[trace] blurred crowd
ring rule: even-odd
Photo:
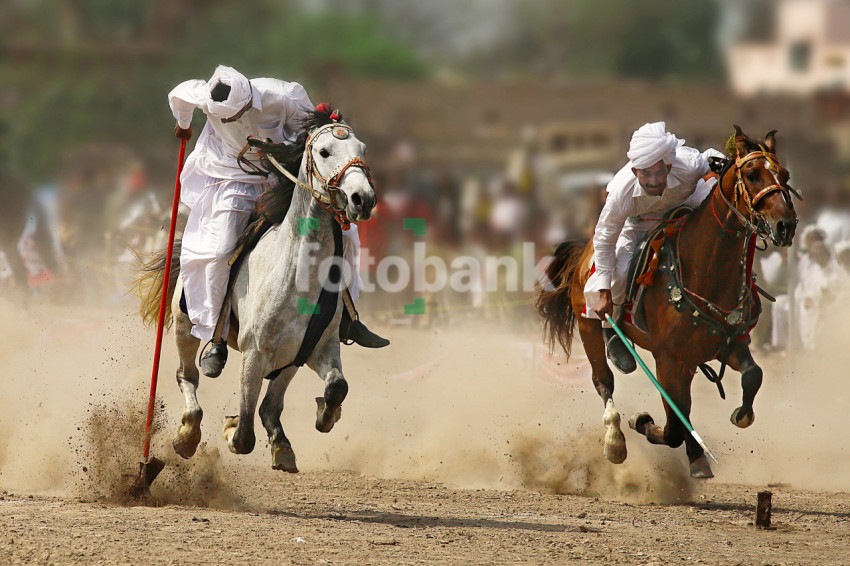
[[[828,332],[831,325],[837,322],[831,315],[842,316],[843,306],[850,297],[850,190],[834,185],[816,197],[821,197],[814,207],[805,207],[801,213],[801,222],[793,248],[767,249],[760,257],[756,271],[761,275],[759,283],[777,299],[774,303],[764,305],[765,311],[755,334],[756,344],[768,351],[785,352],[790,348],[816,351],[821,333]]]
[[[510,289],[501,271],[495,285],[487,286],[486,258],[513,258],[519,266],[530,259],[534,265],[564,239],[591,237],[614,168],[586,167],[558,168],[530,142],[534,136],[518,136],[517,146],[495,165],[466,169],[422,158],[414,140],[400,139],[370,161],[380,199],[372,220],[360,225],[363,254],[371,259],[360,266],[364,276],[374,281],[376,268],[385,257],[396,256],[413,265],[414,243],[425,243],[426,255],[442,258],[447,264],[460,257],[475,258],[482,272],[469,292],[455,292],[449,285],[442,291],[421,293],[411,285],[399,292],[378,291],[364,295],[368,314],[390,323],[423,326],[445,325],[472,317],[524,323],[530,319],[530,294],[527,289]],[[144,161],[130,151],[113,151],[107,161],[100,147],[73,150],[55,182],[34,188],[16,249],[25,266],[29,293],[61,300],[116,303],[135,300],[128,294],[136,257],[160,249],[166,241],[171,186],[151,183]],[[850,296],[850,188],[837,182],[825,188],[811,187],[799,209],[801,223],[792,249],[769,248],[758,255],[755,269],[759,285],[777,299],[773,303],[764,300],[764,314],[754,333],[755,345],[765,350],[783,352],[789,348],[815,350],[825,314]],[[7,254],[0,252],[0,289],[11,289],[16,281]],[[404,316],[402,306],[424,295],[428,306],[425,317]],[[411,229],[405,219],[424,219],[424,233]],[[521,257],[532,248],[533,258]]]
[[[143,161],[129,153],[94,147],[73,150],[55,181],[32,187],[23,179],[6,179],[4,189],[28,197],[24,209],[23,230],[13,245],[0,249],[0,286],[6,294],[20,293],[24,281],[28,294],[56,301],[82,301],[90,303],[115,303],[127,300],[137,254],[146,254],[164,245],[167,234],[162,231],[170,213],[162,205],[165,196],[161,187],[157,190],[151,185]],[[20,219],[8,218],[9,210],[3,214],[5,223],[15,224]],[[23,264],[24,274],[16,273],[17,263]]]

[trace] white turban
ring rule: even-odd
[[[207,103],[208,113],[222,119],[231,118],[244,108],[252,99],[252,89],[249,80],[243,75],[231,67],[219,65],[208,83],[210,91],[220,83],[228,85],[231,89],[227,99],[221,102],[217,102],[210,97]]]
[[[680,140],[670,133],[666,132],[666,124],[661,122],[646,124],[633,133],[627,155],[633,166],[638,169],[645,169],[662,160],[667,165],[674,163],[676,150],[684,144],[684,140]]]

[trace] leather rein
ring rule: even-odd
[[[247,143],[238,156],[239,167],[246,173],[265,176],[269,174],[243,156],[252,147],[258,148],[262,157],[268,161],[275,169],[296,185],[309,192],[316,202],[332,214],[343,230],[349,230],[351,222],[346,213],[347,197],[338,186],[344,174],[352,167],[360,168],[364,173],[370,186],[374,188],[370,171],[366,163],[359,157],[352,158],[327,176],[322,175],[318,170],[312,151],[314,143],[320,135],[330,133],[338,139],[346,139],[354,132],[350,126],[335,121],[317,128],[309,134],[305,146],[306,165],[305,170],[309,184],[303,182],[285,168],[271,153],[263,151],[267,143],[253,136],[248,136]],[[250,171],[243,168],[243,164],[251,167]],[[319,188],[314,187],[314,180],[318,182]]]

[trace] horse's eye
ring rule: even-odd
[[[759,180],[760,176],[757,171],[751,171],[746,174],[747,180],[753,183],[757,182]]]
[[[319,153],[322,158],[328,158],[330,155],[330,153],[325,149],[321,149]]]

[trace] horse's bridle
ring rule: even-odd
[[[717,190],[723,200],[737,217],[746,231],[765,239],[770,238],[769,225],[763,214],[754,209],[765,197],[775,192],[781,192],[788,204],[793,211],[792,194],[802,199],[801,195],[790,186],[777,183],[768,186],[759,191],[755,196],[751,198],[743,178],[742,167],[748,162],[762,158],[768,163],[768,169],[772,172],[778,172],[781,167],[775,154],[767,150],[764,146],[760,145],[759,150],[753,151],[739,158],[721,174],[718,185]],[[723,178],[733,171],[737,174],[731,203],[724,193],[722,188]],[[746,215],[738,209],[742,202]]]
[[[345,139],[353,133],[352,128],[346,124],[334,121],[313,130],[309,135],[305,144],[305,153],[306,159],[305,170],[309,184],[304,183],[288,171],[271,153],[263,152],[263,156],[282,174],[298,186],[310,192],[312,197],[323,207],[332,213],[343,230],[349,230],[351,222],[347,215],[347,198],[344,192],[340,189],[339,184],[344,174],[352,167],[360,168],[364,173],[370,186],[374,189],[370,171],[366,163],[359,157],[355,157],[336,169],[328,177],[324,176],[319,172],[312,152],[313,146],[320,135],[330,133],[339,139]],[[243,155],[249,146],[256,146],[262,149],[262,142],[256,138],[249,137],[246,147],[239,156],[240,163],[244,163]],[[314,178],[319,184],[319,189],[314,187]],[[340,200],[342,204],[336,204]]]

